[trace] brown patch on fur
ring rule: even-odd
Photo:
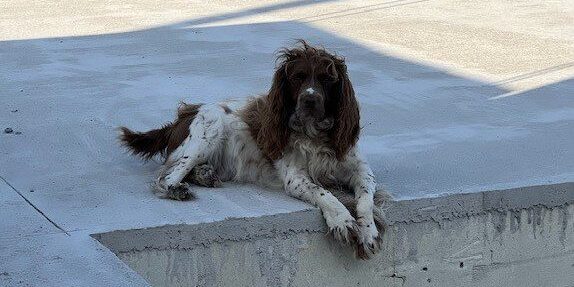
[[[141,156],[146,160],[152,158],[155,154],[164,153],[166,144],[169,140],[169,134],[172,127],[170,123],[160,128],[148,131],[143,133],[139,132],[135,132],[125,127],[120,127],[120,134],[119,138],[122,144],[128,148],[133,154]]]
[[[167,156],[181,145],[184,140],[189,136],[189,127],[199,110],[202,104],[187,104],[182,102],[178,108],[177,117],[176,121],[173,124],[173,126],[167,146]]]
[[[227,105],[223,104],[219,105],[221,106],[226,114],[231,114],[233,112]]]
[[[189,126],[197,114],[201,105],[189,104],[181,103],[178,109],[177,115],[177,119],[172,123],[165,124],[162,128],[152,130],[145,132],[134,132],[125,127],[120,127],[121,131],[119,138],[123,145],[129,148],[132,153],[142,156],[145,159],[151,159],[155,154],[160,154],[166,158],[172,152],[179,147],[184,140],[189,136]]]
[[[266,97],[256,98],[250,101],[240,114],[241,119],[246,122],[252,135],[263,154],[270,160],[276,160],[281,158],[283,149],[287,146],[289,134],[287,125],[288,119],[283,120],[282,115],[284,113],[282,108],[283,102],[280,98],[279,92],[275,91],[278,87],[274,84],[275,88],[272,88],[272,92]]]

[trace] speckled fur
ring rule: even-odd
[[[381,234],[384,229],[384,212],[374,204],[376,183],[370,167],[358,154],[356,147],[359,131],[359,110],[343,60],[321,49],[310,47],[303,41],[303,47],[283,51],[281,66],[276,70],[271,91],[266,95],[249,99],[210,104],[194,105],[193,119],[189,121],[189,132],[181,133],[188,136],[178,138],[180,144],[174,149],[169,151],[154,186],[155,193],[160,197],[181,200],[193,198],[186,181],[205,186],[217,186],[226,181],[254,183],[267,187],[282,188],[290,195],[320,207],[330,232],[339,241],[354,245],[359,258],[368,259],[378,252],[381,246]],[[158,152],[157,143],[146,133],[134,133],[130,131],[127,146],[143,137],[154,145],[154,152],[147,152],[145,147],[138,146],[140,154],[149,155]],[[287,71],[309,71],[309,76],[304,82]],[[304,106],[301,102],[308,101],[310,97],[316,100],[313,110]],[[330,80],[319,82],[326,75],[330,75]],[[157,137],[160,141],[166,137]]]

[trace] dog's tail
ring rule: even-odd
[[[123,145],[129,149],[133,154],[138,155],[146,159],[150,159],[157,154],[165,154],[168,146],[171,132],[173,128],[173,124],[169,123],[158,129],[151,130],[146,132],[135,132],[125,127],[120,127],[120,132],[119,139]]]
[[[177,119],[173,122],[164,125],[163,127],[145,132],[135,132],[125,127],[120,127],[119,141],[125,146],[134,154],[142,157],[147,160],[152,158],[154,155],[159,154],[166,157],[183,143],[185,139],[189,136],[189,127],[199,110],[202,104],[187,104],[182,102],[178,108]]]

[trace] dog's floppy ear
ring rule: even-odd
[[[281,158],[284,149],[288,143],[289,137],[289,132],[288,125],[290,113],[290,107],[293,105],[290,98],[287,93],[289,88],[287,83],[286,68],[287,63],[283,61],[280,66],[275,72],[272,85],[266,99],[264,107],[262,107],[260,122],[261,126],[256,139],[259,146],[265,156],[272,160],[276,160]]]
[[[357,143],[360,131],[360,119],[359,108],[352,85],[348,76],[346,66],[343,59],[339,58],[335,58],[334,61],[338,76],[338,81],[335,88],[337,98],[334,127],[331,136],[337,159],[342,160],[351,148]]]

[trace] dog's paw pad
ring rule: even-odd
[[[193,194],[191,193],[189,189],[189,185],[185,183],[181,183],[183,184],[179,184],[173,185],[168,187],[168,197],[175,200],[183,201],[190,200],[194,198]]]
[[[344,221],[340,224],[330,227],[328,233],[332,235],[336,240],[345,244],[351,244],[357,242],[359,233],[359,229],[357,224],[355,220],[349,219]]]
[[[374,223],[366,224],[359,221],[359,239],[356,246],[356,253],[357,257],[365,260],[371,258],[380,251],[382,244],[382,239],[379,232],[376,227]]]
[[[365,260],[370,259],[376,254],[380,251],[382,244],[382,240],[380,236],[378,236],[374,238],[369,242],[358,242],[356,248],[356,256],[361,259]]]

